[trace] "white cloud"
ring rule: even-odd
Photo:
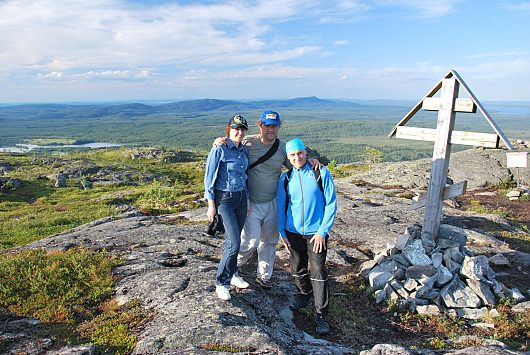
[[[117,70],[91,71],[85,72],[79,73],[72,73],[74,74],[60,72],[40,73],[37,74],[37,78],[41,80],[51,79],[52,80],[58,80],[73,81],[85,79],[127,79],[125,80],[144,79],[153,76],[152,72],[148,70],[131,71],[129,70]]]
[[[350,44],[350,40],[345,39],[343,40],[337,40],[333,42],[333,45],[336,46],[344,46]]]
[[[171,65],[184,66],[203,63],[224,65],[225,61],[238,62],[233,59],[243,55],[250,61],[264,62],[260,54],[269,50],[266,37],[276,21],[295,12],[297,1],[277,1],[259,2],[255,5],[242,3],[231,3],[212,5],[196,5],[182,6],[175,3],[141,7],[128,5],[124,2],[115,0],[79,1],[59,2],[48,0],[36,2],[12,1],[0,2],[2,45],[0,56],[0,66],[22,70],[35,69],[55,71],[120,66],[131,68],[149,65]],[[274,60],[288,59],[298,52],[301,56],[305,50],[287,45],[283,48],[275,48]],[[281,5],[282,11],[276,11]]]
[[[429,17],[437,17],[444,16],[456,11],[456,5],[463,0],[382,0],[378,3],[388,6],[401,6],[417,12],[413,15],[417,15]]]
[[[505,7],[506,8],[509,10],[516,11],[530,11],[530,2],[528,1],[524,1],[514,4],[506,4]]]
[[[508,50],[492,52],[476,53],[477,54],[468,55],[467,58],[473,60],[478,60],[495,58],[502,57],[528,57],[528,53],[527,55],[524,50],[516,49],[512,50]]]

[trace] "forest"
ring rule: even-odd
[[[272,109],[280,113],[282,120],[281,138],[286,140],[295,137],[301,137],[309,147],[336,163],[349,163],[361,160],[366,148],[374,148],[383,152],[383,161],[411,160],[432,156],[432,143],[425,142],[388,139],[389,132],[416,103],[407,101],[360,101],[330,100],[310,97],[287,100],[276,100],[241,102],[237,101],[204,99],[152,105],[138,103],[118,104],[90,104],[76,105],[68,104],[8,105],[0,107],[0,147],[7,147],[23,143],[33,143],[45,140],[64,140],[77,143],[98,142],[114,143],[134,147],[144,146],[195,151],[207,151],[215,137],[222,135],[228,118],[235,114],[243,114],[251,124],[249,134],[258,133],[256,122],[263,110]],[[493,102],[485,105],[495,122],[511,140],[530,138],[530,102]],[[482,114],[457,114],[455,129],[478,132],[495,133]],[[415,127],[435,128],[436,124],[436,112],[429,112],[420,110],[407,125]],[[453,146],[453,150],[461,150],[467,147]]]

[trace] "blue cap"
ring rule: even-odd
[[[291,140],[286,143],[286,153],[288,154],[293,151],[305,150],[306,148],[303,142],[300,138],[296,138]]]
[[[274,111],[268,110],[263,112],[260,118],[261,122],[266,125],[280,125],[281,122],[279,113],[278,113]]]

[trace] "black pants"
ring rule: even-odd
[[[290,262],[291,270],[295,279],[295,283],[299,291],[303,295],[307,295],[313,292],[315,308],[317,314],[326,315],[329,307],[329,298],[328,275],[325,264],[327,253],[327,237],[326,240],[326,249],[319,253],[313,253],[313,245],[308,237],[286,231],[287,237],[291,246]],[[309,263],[310,273],[309,275],[308,264]]]

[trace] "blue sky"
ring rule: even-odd
[[[315,96],[323,98],[370,99],[420,99],[451,69],[456,70],[480,100],[530,100],[530,1],[478,0],[375,0],[371,1],[291,0],[218,1],[36,0],[0,0],[0,102],[44,102],[140,100],[175,100],[201,98],[237,99],[261,99]]]

